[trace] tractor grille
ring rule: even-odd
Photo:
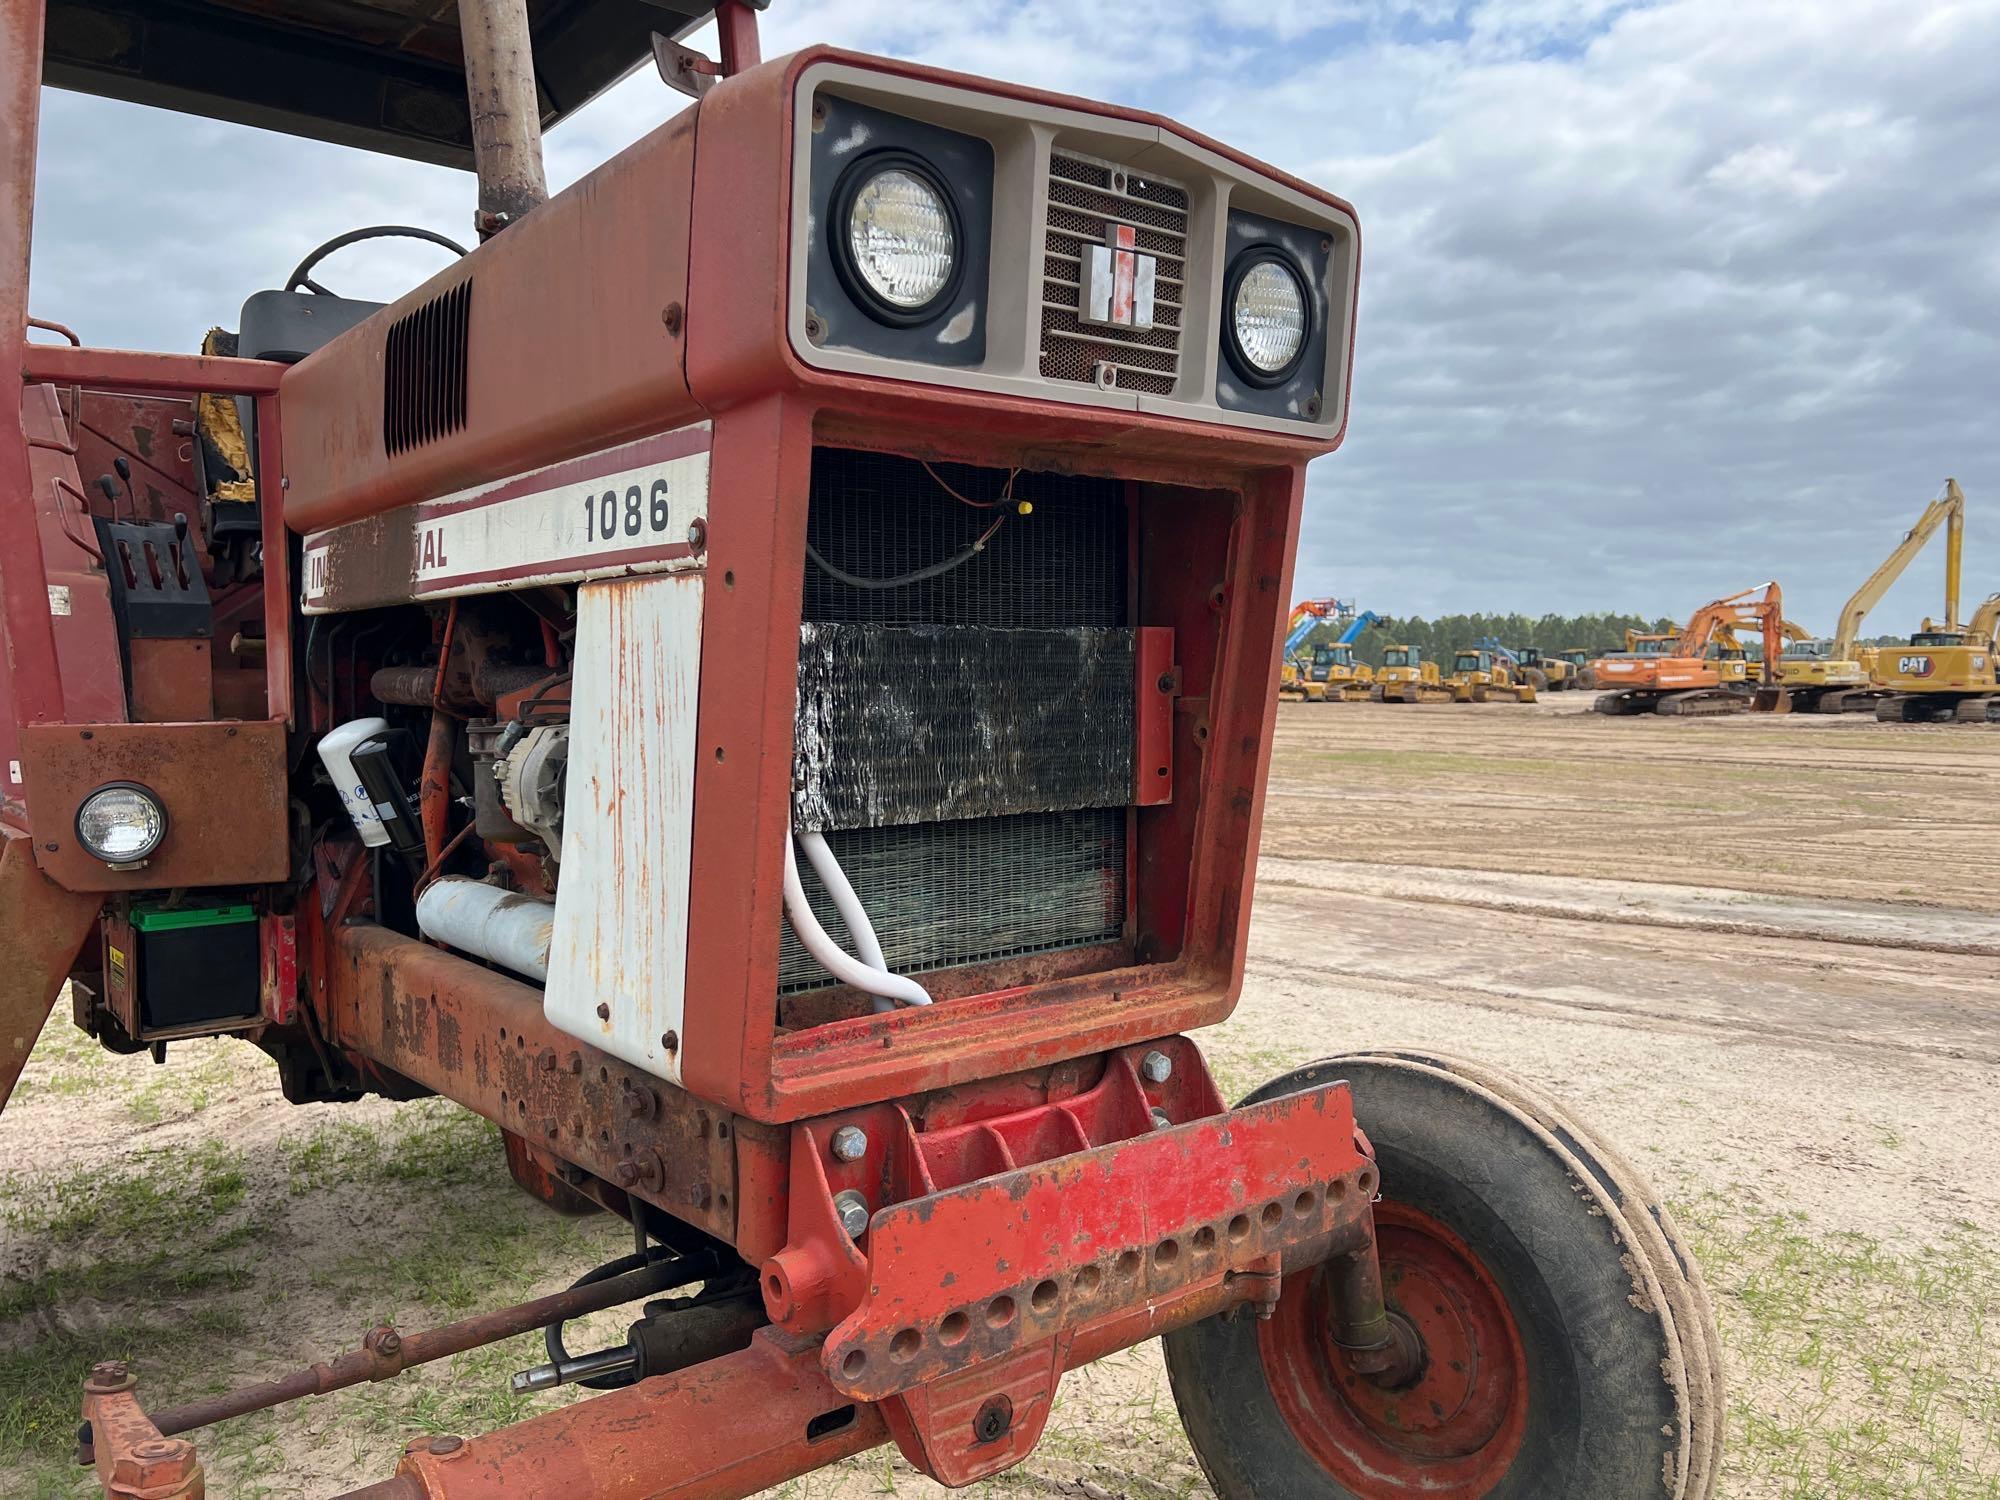
[[[794,780],[794,826],[821,829],[868,912],[891,966],[917,973],[1117,939],[1124,929],[1127,807],[1132,798],[1134,636],[1126,626],[1127,545],[1123,486],[1112,480],[1040,474],[995,470],[835,449],[816,451],[807,530],[814,553],[805,570]],[[780,987],[787,994],[832,983],[785,925],[780,960]],[[982,550],[949,570],[894,588],[859,588],[834,575],[878,581],[920,572],[958,556],[1005,516]],[[802,858],[806,893],[829,935],[845,938],[837,913]],[[1027,516],[986,504],[1005,493],[1034,506]]]
[[[1058,153],[1051,158],[1039,369],[1043,377],[1168,396],[1175,390],[1179,361],[1189,201],[1185,188],[1104,162]],[[1083,258],[1090,246],[1104,243],[1108,227],[1120,223],[1134,226],[1138,250],[1157,256],[1155,326],[1147,332],[1085,324],[1079,318]]]

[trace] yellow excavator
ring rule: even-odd
[[[1836,641],[1817,637],[1788,619],[1783,626],[1785,642],[1777,663],[1777,681],[1795,712],[1837,713],[1869,705],[1875,696],[1869,666],[1860,659],[1863,650],[1873,655],[1875,648],[1856,648],[1853,655],[1843,655]]]
[[[1946,530],[1944,624],[1935,628],[1926,620],[1924,633],[1943,636],[1957,632],[1966,496],[1956,480],[1948,477],[1940,494],[1926,508],[1912,528],[1845,603],[1832,638],[1813,638],[1787,622],[1788,641],[1779,661],[1780,682],[1799,711],[1826,713],[1876,710],[1879,718],[1901,719],[1902,713],[1889,710],[1888,694],[1910,692],[1902,684],[1915,679],[1909,673],[1894,671],[1898,651],[1859,646],[1856,639],[1864,619],[1941,527]]]
[[[1995,668],[2000,646],[2000,593],[1987,597],[1964,627],[1927,620],[1905,648],[1883,647],[1878,681],[1891,692],[1876,706],[1876,718],[1886,722],[1931,722],[2000,723],[2000,668]]]
[[[1382,667],[1376,671],[1369,697],[1375,702],[1424,703],[1442,704],[1456,701],[1454,690],[1443,684],[1437,662],[1423,659],[1420,648],[1407,645],[1392,644],[1384,647]]]

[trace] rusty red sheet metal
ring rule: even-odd
[[[285,727],[273,720],[166,724],[26,725],[21,732],[21,757],[28,800],[34,814],[35,857],[50,877],[70,890],[101,892],[282,882],[290,873]],[[115,870],[80,847],[73,830],[77,809],[90,792],[112,781],[133,781],[153,791],[165,809],[169,828],[162,845],[142,869]]]
[[[735,1118],[553,1027],[544,1017],[541,990],[376,926],[341,927],[333,935],[321,1018],[329,1041],[447,1096],[552,1153],[718,1237],[733,1238],[737,1219]]]
[[[101,903],[99,896],[73,894],[50,881],[36,865],[26,838],[0,828],[0,970],[0,1106],[3,1110],[69,971],[94,922]]]
[[[1174,630],[1166,627],[1143,627],[1138,630],[1135,668],[1137,709],[1134,769],[1134,805],[1149,806],[1170,802],[1173,796],[1173,709],[1180,679],[1174,665]]]
[[[827,1337],[823,1362],[833,1385],[856,1399],[877,1400],[1212,1279],[1271,1274],[1288,1251],[1366,1228],[1374,1171],[1356,1145],[1351,1099],[1343,1085],[1331,1085],[996,1175],[878,1211],[867,1232],[869,1289],[863,1303]]]

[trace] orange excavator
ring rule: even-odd
[[[1750,710],[1784,711],[1789,701],[1776,679],[1774,664],[1785,637],[1781,589],[1775,581],[1703,605],[1667,650],[1654,654],[1627,654],[1601,658],[1590,665],[1597,685],[1605,690],[1593,705],[1597,712],[1608,714],[1716,715]],[[1739,628],[1760,631],[1765,643],[1759,688],[1751,690],[1747,681],[1730,681],[1729,665],[1719,653],[1709,654],[1719,635],[1726,637]]]

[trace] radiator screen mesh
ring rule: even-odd
[[[1102,799],[1103,765],[1084,775],[1069,767],[1092,724],[1131,724],[1130,672],[1105,658],[1031,713],[1018,703],[1006,718],[1032,728],[1008,748],[1009,799],[958,799],[948,786],[954,767],[909,764],[918,751],[906,737],[872,731],[805,742],[837,717],[861,723],[870,699],[937,702],[953,689],[992,696],[995,682],[1048,676],[1051,630],[1101,642],[1128,624],[1126,515],[1120,482],[1026,471],[1010,478],[1008,471],[824,448],[815,452],[807,538],[827,567],[808,561],[804,579],[801,699],[808,708],[837,683],[840,715],[821,713],[803,728],[797,773],[825,790],[836,776],[852,788],[902,787],[900,806],[930,820],[832,828],[827,840],[869,914],[891,967],[916,973],[1116,940],[1126,924],[1126,798],[1111,806],[1061,806],[1084,797],[1065,778]],[[821,625],[977,627],[983,639],[958,634],[954,646],[984,658],[955,685],[931,654],[871,631],[849,635],[857,651],[836,661],[828,653],[841,632],[814,632]],[[832,983],[784,924],[779,985],[786,994]],[[1000,529],[964,564],[904,586],[867,590],[842,581],[831,569],[866,581],[898,578],[955,558],[998,521]],[[821,924],[852,953],[838,914],[802,858],[801,879]],[[1018,788],[1041,787],[1048,806],[1023,812]],[[953,735],[954,752],[970,766],[977,736]],[[1028,515],[986,504],[1004,496],[1033,504]],[[898,675],[926,673],[921,693]],[[1130,728],[1120,728],[1121,751],[1128,765]],[[862,677],[880,674],[879,695]],[[1116,704],[1100,701],[1115,682]]]

